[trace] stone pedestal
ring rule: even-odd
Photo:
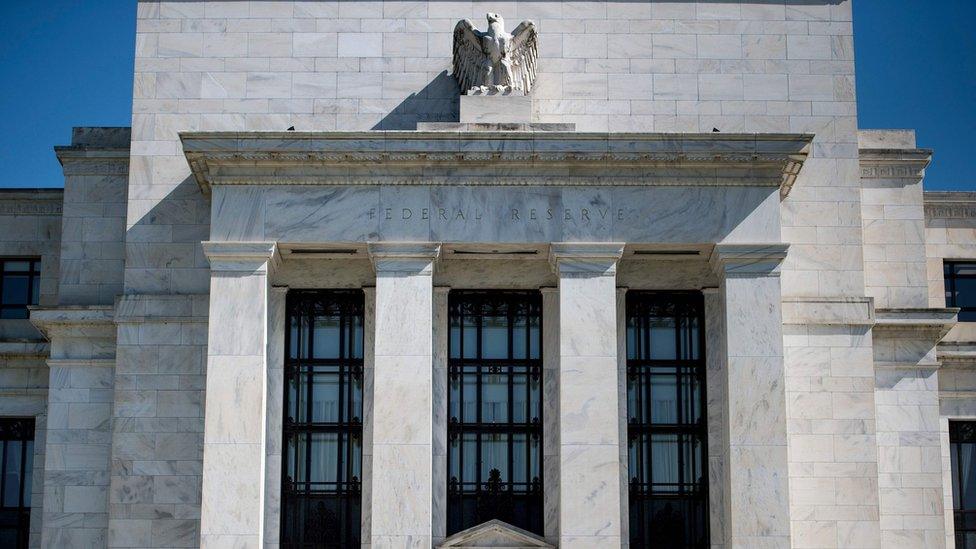
[[[368,250],[377,274],[375,293],[375,328],[372,405],[372,459],[370,507],[370,543],[375,547],[426,548],[432,545],[432,410],[433,336],[432,330],[433,290],[432,279],[433,263],[439,252],[439,244],[379,243],[369,245]]]
[[[598,547],[619,547],[622,541],[622,519],[620,511],[620,486],[621,464],[619,417],[616,265],[623,252],[623,244],[597,243],[575,244],[560,243],[552,245],[550,257],[559,279],[559,547],[566,549]]]
[[[787,252],[786,244],[718,244],[711,259],[721,278],[721,293],[724,298],[724,341],[727,377],[725,394],[736,396],[728,400],[727,507],[726,547],[790,547],[790,531],[784,358],[779,267]]]
[[[267,361],[269,338],[269,275],[278,260],[274,242],[203,242],[203,249],[211,264],[208,346],[201,518],[201,547],[258,547],[263,542],[266,459]]]
[[[531,123],[532,111],[531,97],[522,95],[460,95],[460,123]]]

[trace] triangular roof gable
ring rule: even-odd
[[[438,548],[454,548],[458,549],[469,548],[543,548],[554,549],[553,545],[547,543],[543,538],[532,533],[521,529],[499,520],[491,520],[449,536]]]

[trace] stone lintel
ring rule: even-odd
[[[744,243],[742,244],[716,244],[710,260],[714,270],[718,273],[727,277],[779,276],[780,267],[788,252],[789,244],[783,243]]]
[[[976,342],[940,342],[937,347],[937,355],[938,359],[945,367],[962,368],[972,368],[976,367]]]
[[[367,244],[367,250],[376,273],[391,272],[415,272],[419,274],[432,274],[434,261],[439,257],[441,250],[441,243],[421,242],[375,242]]]
[[[583,243],[551,243],[549,257],[553,270],[557,275],[572,274],[613,275],[616,271],[616,265],[623,255],[624,243],[600,243],[587,242]]]
[[[204,253],[210,262],[212,271],[245,271],[266,272],[273,271],[280,262],[277,242],[231,242],[203,241],[202,245]]]

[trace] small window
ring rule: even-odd
[[[976,549],[976,422],[950,422],[950,444],[952,483],[952,494],[954,517],[955,541],[957,549]]]
[[[976,262],[944,261],[944,268],[946,307],[959,307],[958,320],[968,322],[976,321]]]
[[[32,483],[32,471],[34,448],[34,418],[0,418],[0,547],[19,548],[28,548]]]
[[[40,259],[2,259],[0,263],[0,319],[28,319],[28,305],[34,305],[38,303],[40,284]]]

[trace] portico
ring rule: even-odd
[[[789,538],[788,508],[785,409],[778,266],[788,251],[780,236],[780,199],[787,194],[807,154],[809,135],[622,135],[528,131],[445,131],[346,133],[187,133],[180,136],[195,177],[212,202],[210,242],[204,246],[212,268],[209,366],[202,527],[204,544],[265,535],[254,526],[275,523],[277,497],[261,490],[230,490],[224,474],[247,454],[246,466],[261,468],[264,475],[281,474],[262,441],[273,439],[275,410],[253,411],[257,396],[276,393],[265,370],[281,362],[269,352],[286,323],[267,324],[272,288],[366,289],[362,470],[362,543],[426,548],[446,540],[447,334],[447,293],[455,289],[543,290],[543,456],[546,541],[564,547],[616,546],[628,540],[627,383],[624,304],[627,289],[699,291],[718,288],[720,298],[705,301],[726,319],[704,329],[719,349],[709,349],[709,383],[741,396],[733,402],[717,402],[721,431],[708,433],[710,446],[720,440],[725,469],[709,468],[711,522],[734,524],[722,534],[729,544],[787,546]],[[217,348],[235,327],[239,311],[266,311],[252,316],[255,370],[244,385],[236,381],[245,371],[222,368],[227,352]],[[741,326],[734,319],[761,313],[762,322]],[[244,446],[241,452],[224,452],[220,441]],[[263,290],[230,291],[246,282]],[[235,417],[233,434],[219,417]]]

